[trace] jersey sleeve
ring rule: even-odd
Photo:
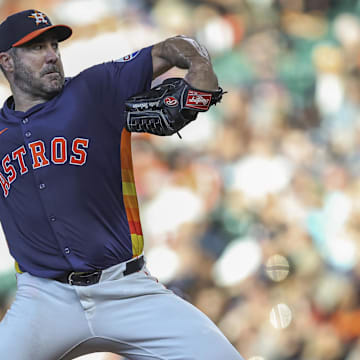
[[[152,46],[123,57],[112,62],[112,64],[115,68],[116,73],[119,69],[121,72],[121,84],[126,87],[122,90],[125,95],[125,99],[135,94],[149,89],[151,85],[153,74],[153,68],[151,52]]]
[[[152,46],[150,46],[118,59],[94,66],[85,70],[70,82],[77,84],[82,88],[81,97],[95,112],[101,111],[101,118],[111,121],[116,127],[123,126],[124,122],[123,111],[124,113],[124,101],[129,97],[137,93],[145,91],[151,87],[153,73],[153,69],[151,52]]]

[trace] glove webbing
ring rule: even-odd
[[[163,136],[167,135],[166,130],[176,131],[169,123],[163,113],[159,110],[150,110],[152,111],[140,112],[142,113],[131,112],[127,113],[127,117],[126,122],[128,131],[135,132],[146,132],[157,135]]]

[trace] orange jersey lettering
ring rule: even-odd
[[[29,148],[30,148],[33,161],[33,169],[35,169],[46,166],[50,164],[49,160],[46,158],[45,153],[45,146],[43,142],[44,141],[39,140],[28,144]]]
[[[16,178],[16,171],[13,165],[9,164],[11,160],[10,155],[8,154],[3,158],[2,163],[2,165],[5,172],[8,175],[7,180],[9,183],[10,185]]]
[[[70,164],[74,165],[78,165],[81,166],[85,164],[87,156],[87,152],[84,150],[89,147],[87,146],[89,145],[89,141],[88,139],[80,138],[75,138],[72,144],[72,151],[74,155],[71,156],[70,160]]]
[[[51,142],[51,161],[55,164],[64,164],[67,160],[67,142],[65,138],[61,137],[55,137]]]
[[[0,184],[3,190],[3,193],[5,197],[7,197],[9,193],[10,185],[9,183],[2,173],[0,171]]]
[[[28,172],[28,169],[24,161],[24,155],[26,154],[26,150],[24,146],[22,146],[12,152],[12,158],[13,160],[17,160],[20,168],[20,174],[22,175]]]

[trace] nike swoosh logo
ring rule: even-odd
[[[0,131],[0,135],[9,129],[7,128],[4,129]]]

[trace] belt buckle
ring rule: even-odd
[[[68,284],[73,285],[81,286],[85,286],[92,285],[98,283],[102,272],[100,271],[95,271],[93,272],[71,272],[68,276]],[[78,279],[73,279],[74,276],[78,276]]]
[[[75,272],[71,272],[68,277],[68,284],[73,285],[73,283],[72,276],[76,274]]]

